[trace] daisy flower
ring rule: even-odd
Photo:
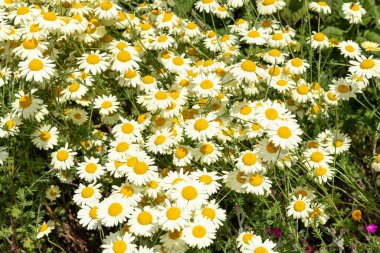
[[[279,146],[283,149],[289,149],[291,150],[297,147],[301,141],[300,135],[302,135],[302,132],[298,125],[298,124],[291,120],[288,121],[278,122],[270,126],[269,127],[268,133],[269,139],[275,146]]]
[[[189,146],[178,146],[175,150],[173,154],[173,164],[176,166],[183,167],[190,164],[193,157],[192,152],[192,148]]]
[[[259,173],[255,173],[253,174],[246,174],[246,180],[244,184],[242,186],[243,190],[247,193],[252,193],[256,195],[263,195],[270,192],[272,182],[266,177]]]
[[[329,46],[329,41],[327,36],[321,32],[315,32],[314,30],[310,38],[309,37],[307,41],[309,44],[310,42],[313,49],[321,49],[328,48]]]
[[[88,90],[87,86],[78,82],[75,81],[73,82],[63,90],[61,94],[62,94],[63,98],[68,100],[71,99],[73,100],[80,99],[86,94]]]
[[[329,86],[330,90],[338,100],[348,100],[352,97],[356,97],[357,88],[356,84],[351,80],[353,79],[345,78],[340,78],[336,80],[333,80],[333,84]]]
[[[344,18],[350,22],[348,23],[354,24],[358,24],[362,22],[362,17],[366,12],[367,11],[363,8],[359,2],[353,3],[355,2],[346,2],[348,3],[343,3],[342,7],[343,15],[344,13]]]
[[[351,40],[347,40],[349,41],[343,41],[339,43],[339,48],[341,52],[344,56],[345,58],[349,57],[350,58],[354,58],[354,59],[360,56],[361,54],[361,50],[358,44],[355,42]]]
[[[175,40],[171,36],[164,34],[162,34],[158,36],[154,38],[153,37],[153,41],[151,47],[155,50],[163,50],[167,49],[175,44]]]
[[[313,11],[318,13],[322,13],[328,15],[326,14],[331,14],[331,7],[324,1],[320,1],[316,2],[313,2],[309,3],[309,9]]]
[[[267,239],[263,242],[262,238],[258,235],[254,235],[250,241],[250,242],[242,251],[242,253],[253,253],[251,252],[258,253],[277,253],[277,251],[275,251],[272,249],[276,247],[276,244],[271,241],[272,240]]]
[[[152,135],[149,137],[145,144],[146,147],[148,151],[153,153],[156,154],[164,154],[171,153],[171,148],[176,142],[172,137],[170,131],[167,129],[163,129],[157,131]]]
[[[88,53],[83,54],[78,60],[79,68],[84,70],[86,72],[95,75],[99,74],[107,69],[108,65],[108,58],[106,53],[102,53],[101,54],[99,50],[95,51],[91,51],[88,55]]]
[[[185,131],[186,134],[190,139],[195,140],[200,140],[198,141],[210,139],[216,135],[217,135],[219,131],[218,129],[219,125],[218,122],[214,121],[215,119],[215,115],[211,113],[207,114],[209,115],[203,116],[197,116],[193,119],[186,122]]]
[[[77,216],[81,225],[82,226],[89,230],[93,230],[97,229],[101,227],[100,221],[98,219],[98,212],[99,206],[98,208],[98,203],[97,203],[90,206],[86,205],[82,205],[78,212]]]
[[[332,156],[327,153],[327,151],[322,148],[312,148],[310,149],[309,149],[304,152],[304,156],[307,160],[307,165],[313,168],[317,168],[321,166],[328,166],[326,165],[333,162],[333,160]]]
[[[197,96],[202,97],[213,97],[218,95],[220,91],[220,79],[216,74],[212,73],[206,75],[202,73],[203,74],[199,75],[193,79],[193,85],[192,90]]]
[[[254,232],[250,232],[246,231],[248,232],[243,232],[238,235],[237,240],[237,244],[241,251],[247,249],[248,245],[251,244],[252,240],[256,235],[255,236]]]
[[[110,95],[111,96],[102,95],[101,97],[97,97],[94,101],[94,108],[96,109],[100,109],[100,111],[99,111],[101,115],[108,115],[114,113],[118,110],[118,106],[120,103],[119,101],[118,103],[116,96]]]
[[[121,197],[116,195],[112,195],[110,196],[99,203],[99,209],[97,210],[98,218],[104,226],[108,227],[112,227],[122,223],[125,222],[130,211],[131,211],[126,199],[124,199]]]
[[[19,91],[16,95],[16,99],[12,104],[13,109],[17,114],[18,115],[23,117],[21,118],[29,119],[33,118],[33,117],[37,119],[37,115],[43,113],[43,114],[47,114],[48,112],[45,107],[43,103],[43,100],[39,99],[38,97],[33,95],[37,90],[38,89],[32,89],[29,94],[26,94],[23,90]]]
[[[315,203],[316,204],[311,204],[311,209],[314,210],[310,212],[308,217],[302,220],[306,227],[308,227],[310,224],[323,225],[327,222],[328,218],[328,217],[324,209],[326,208],[321,204]]]
[[[73,123],[77,125],[81,125],[87,121],[88,119],[88,115],[87,111],[84,110],[80,108],[74,108],[72,109],[71,109],[69,114],[68,117]]]
[[[181,181],[175,185],[170,197],[176,201],[177,206],[181,208],[185,208],[188,210],[194,210],[200,207],[207,202],[208,196],[206,191],[201,183],[194,181]]]
[[[206,219],[212,221],[213,224],[216,229],[220,227],[226,219],[226,211],[220,208],[218,204],[216,203],[215,198],[208,203],[204,205],[201,209],[197,209],[195,213],[195,220],[200,219]]]
[[[298,75],[302,74],[306,72],[307,68],[311,67],[310,66],[306,61],[299,58],[294,58],[290,60],[286,63],[286,67],[292,74],[296,74]]]
[[[98,7],[94,8],[94,12],[96,16],[97,16],[101,19],[110,20],[114,19],[118,17],[118,11],[121,10],[121,7],[114,3],[110,0],[103,0]]]
[[[164,231],[165,230],[173,232],[176,230],[180,230],[184,228],[189,222],[191,218],[191,213],[190,211],[183,208],[178,207],[176,204],[171,204],[167,199],[164,206],[159,206],[158,208],[162,214],[158,216],[158,222]]]
[[[216,146],[214,143],[210,142],[203,142],[198,144],[197,148],[195,148],[193,153],[195,160],[201,162],[199,163],[209,165],[217,161],[222,155],[220,151],[220,147]]]
[[[289,40],[285,34],[281,31],[278,31],[268,37],[268,45],[273,48],[282,48],[286,47],[289,43]]]
[[[103,241],[101,246],[102,250],[103,253],[133,253],[137,252],[137,247],[134,243],[135,238],[132,234],[128,233],[120,234],[122,233],[110,233]]]
[[[132,48],[123,48],[125,49],[119,51],[112,56],[111,61],[113,62],[110,69],[123,73],[129,70],[130,69],[137,69],[139,68],[139,64],[137,63],[141,61],[137,51]]]
[[[128,142],[134,142],[134,141],[142,139],[141,132],[142,126],[137,122],[133,120],[128,120],[121,118],[122,123],[116,125],[112,130],[112,132],[116,138],[116,140],[124,140]]]
[[[185,228],[183,232],[184,236],[183,240],[190,246],[192,247],[196,247],[199,249],[204,248],[212,244],[213,240],[215,237],[216,229],[212,222],[206,219],[198,219],[191,223]]]
[[[195,8],[201,12],[204,11],[207,13],[209,13],[216,9],[220,6],[216,0],[198,0],[195,4]]]
[[[282,93],[286,93],[287,91],[294,90],[295,82],[287,76],[285,75],[281,75],[270,79],[268,82],[269,82],[269,86],[275,89],[279,92]]]
[[[24,61],[20,61],[19,65],[20,71],[21,76],[25,77],[27,82],[28,81],[32,80],[36,82],[42,82],[46,80],[49,80],[51,77],[55,72],[55,66],[53,63],[53,61],[48,58],[30,58]]]
[[[291,114],[285,109],[283,105],[278,103],[277,101],[271,102],[272,101],[268,101],[264,103],[262,103],[262,104],[257,110],[255,117],[256,117],[256,122],[259,122],[259,125],[266,128],[276,122],[292,118]]]
[[[261,171],[265,171],[265,167],[262,165],[261,160],[257,155],[257,151],[251,151],[247,150],[247,151],[242,152],[236,160],[236,165],[239,170],[245,173],[253,173]]]
[[[223,177],[218,176],[218,173],[214,171],[208,172],[204,167],[203,170],[198,170],[192,173],[191,173],[190,177],[194,180],[199,182],[203,184],[205,188],[208,195],[209,195],[213,194],[217,192],[221,186],[221,184],[219,184],[218,180],[219,180]]]
[[[65,146],[56,151],[51,154],[52,159],[51,164],[54,168],[54,169],[65,170],[69,169],[70,168],[74,165],[74,157],[77,153],[68,148],[68,143],[66,143]]]
[[[370,78],[374,77],[376,78],[380,77],[380,60],[376,59],[374,59],[372,55],[368,58],[362,55],[358,57],[357,56],[356,60],[350,60],[352,61],[348,62],[354,66],[349,67],[349,72],[353,74],[358,76],[362,76],[366,78]]]
[[[79,178],[83,179],[88,182],[90,182],[97,181],[105,172],[105,171],[103,167],[99,162],[99,158],[89,157],[91,158],[84,157],[84,162],[78,164],[77,171]]]
[[[280,148],[280,146],[276,146],[273,142],[268,140],[269,139],[263,138],[265,139],[260,140],[258,144],[254,145],[257,149],[257,153],[261,158],[264,161],[273,163],[279,161],[277,160],[282,160],[287,153],[286,150]]]
[[[379,44],[374,42],[369,41],[365,41],[361,43],[361,47],[367,51],[379,51],[380,49]]]
[[[32,38],[31,39],[27,39],[23,40],[21,44],[13,50],[14,54],[24,60],[30,58],[34,59],[37,58],[42,58],[43,56],[43,52],[47,50],[46,43],[40,42],[36,39]]]
[[[270,15],[274,13],[283,9],[286,4],[284,1],[280,0],[256,0],[257,7],[259,14],[264,15]]]
[[[79,206],[84,205],[92,205],[99,202],[99,200],[102,196],[99,188],[103,185],[93,183],[88,185],[87,186],[82,184],[79,185],[78,189],[75,190],[75,193],[73,197],[73,201]]]
[[[29,7],[25,4],[21,4],[17,6],[15,6],[14,10],[10,11],[9,15],[6,17],[10,20],[15,20],[13,21],[15,25],[20,25],[30,23],[34,18],[36,14],[36,10],[32,7]]]
[[[242,60],[241,62],[233,66],[231,70],[231,74],[240,82],[243,81],[257,83],[259,82],[258,76],[263,77],[267,76],[265,70],[259,67],[257,67],[256,63],[250,60]]]
[[[49,220],[48,222],[44,222],[39,226],[38,231],[36,236],[38,240],[39,239],[45,236],[48,236],[55,227],[55,226],[54,222]]]
[[[126,175],[129,182],[134,184],[138,186],[141,186],[147,183],[154,177],[155,173],[157,170],[157,166],[154,165],[154,160],[146,155],[139,154],[138,157],[137,161],[133,163],[133,164],[132,168],[127,170]]]
[[[270,49],[270,50],[266,52],[263,56],[264,61],[265,61],[273,65],[277,65],[282,64],[285,62],[285,57],[289,56],[287,55],[289,54],[279,51],[281,50],[275,49]]]
[[[292,200],[290,204],[287,208],[287,216],[291,216],[295,219],[303,219],[308,217],[310,212],[313,211],[310,207],[310,200],[305,197],[302,197],[300,194],[298,197],[292,196]]]
[[[145,236],[143,237],[152,236],[158,228],[157,220],[158,216],[158,212],[154,209],[146,205],[143,209],[137,208],[134,209],[128,217],[129,218],[128,223],[130,232],[138,236]]]
[[[374,168],[374,171],[379,172],[380,170],[380,153],[378,154],[374,157],[373,163],[372,161],[371,166],[373,170]]]
[[[52,127],[51,125],[43,125],[37,130],[32,134],[32,141],[35,146],[39,149],[41,149],[45,150],[52,149],[56,144],[57,146],[58,138],[58,131],[56,127]]]
[[[61,192],[58,186],[55,185],[51,185],[51,186],[47,188],[45,193],[45,197],[51,201],[54,201],[61,196]]]
[[[331,168],[326,164],[314,168],[310,173],[315,179],[319,184],[320,184],[324,183],[333,178],[333,177],[335,173],[333,169]]]
[[[296,102],[301,103],[305,103],[308,101],[312,100],[312,93],[308,84],[303,80],[301,80],[297,86],[292,89],[291,93],[292,99]]]
[[[58,15],[54,12],[45,10],[42,10],[40,16],[38,16],[37,21],[41,28],[48,31],[55,31],[60,29],[63,24],[63,21],[56,16]]]
[[[327,142],[325,147],[330,154],[340,154],[346,151],[350,148],[351,138],[347,135],[338,131],[337,132],[333,134],[333,138],[331,139],[332,140]]]

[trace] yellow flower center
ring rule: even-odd
[[[350,52],[354,52],[355,50],[355,48],[351,45],[346,45],[345,47],[346,51]]]
[[[30,61],[29,64],[29,69],[33,71],[38,71],[42,69],[43,69],[44,65],[42,61],[38,59],[34,59]]]
[[[200,175],[199,181],[207,185],[211,184],[212,182],[212,178],[208,175],[202,175],[201,177]]]
[[[133,187],[129,186],[123,186],[121,187],[119,192],[125,196],[127,197],[131,197],[134,193],[134,191]]]
[[[37,40],[33,38],[34,39],[28,40],[24,40],[23,43],[23,47],[26,49],[31,50],[37,48],[38,45],[38,41]]]
[[[41,226],[40,224],[39,231],[39,232],[43,232],[47,230],[48,229],[48,225],[46,224],[42,224]]]
[[[32,98],[30,96],[26,95],[24,96],[23,96],[19,99],[19,103],[20,107],[22,107],[24,109],[29,107],[32,103]]]
[[[303,63],[301,59],[297,58],[291,60],[291,65],[295,67],[298,67],[302,66]]]
[[[86,59],[87,63],[91,64],[92,65],[98,64],[100,61],[100,59],[98,55],[94,54],[89,54],[91,55],[88,55]]]
[[[108,210],[108,214],[113,217],[115,217],[119,215],[123,210],[123,206],[119,203],[116,202],[109,205]]]
[[[276,41],[281,40],[283,39],[283,35],[281,33],[277,33],[273,35],[272,38],[274,40],[278,40]]]
[[[73,93],[74,92],[75,92],[79,89],[80,85],[79,83],[72,83],[69,87],[69,89],[68,90]]]
[[[270,120],[274,120],[278,118],[278,113],[274,108],[270,108],[266,110],[265,113],[266,118]]]
[[[65,150],[59,150],[57,153],[57,159],[60,161],[64,161],[68,159],[69,155],[69,153]]]
[[[323,33],[319,32],[314,35],[314,40],[319,41],[319,42],[324,41],[325,37],[325,35]]]
[[[200,132],[201,131],[202,131],[208,128],[209,126],[209,124],[207,120],[205,119],[198,119],[194,124],[194,129]]]
[[[309,93],[309,88],[305,85],[299,85],[301,86],[297,87],[297,92],[302,95],[305,95]]]
[[[86,172],[91,174],[95,172],[97,170],[97,166],[96,164],[91,162],[91,163],[86,164],[85,169]]]
[[[206,207],[206,209],[205,207],[202,211],[202,215],[207,218],[212,220],[215,219],[216,215],[216,213],[214,209]]]
[[[261,185],[263,181],[263,177],[262,176],[258,174],[256,174],[252,175],[249,179],[249,183],[253,186],[257,186]]]
[[[375,61],[371,59],[366,59],[362,61],[360,65],[360,68],[365,69],[370,69],[374,67],[375,65]]]
[[[134,130],[134,126],[130,123],[125,123],[121,128],[122,132],[125,134],[131,134]]]
[[[101,105],[102,108],[107,109],[111,108],[112,106],[112,102],[110,101],[103,101]]]
[[[352,5],[351,3],[350,9],[354,11],[359,11],[360,10],[360,6],[358,4],[354,3]]]
[[[266,149],[268,153],[272,153],[273,154],[278,152],[279,148],[280,147],[276,147],[273,142],[270,141],[270,143],[269,141],[266,147]]]
[[[241,107],[239,112],[241,113],[239,114],[246,115],[247,115],[251,113],[252,112],[252,108],[249,106],[245,105]]]
[[[275,3],[277,1],[275,0],[263,0],[262,4],[265,6],[271,5]]]
[[[343,141],[338,139],[338,140],[335,141],[334,145],[335,147],[339,147],[343,146],[344,141],[343,143]]]
[[[126,252],[127,248],[127,244],[123,241],[122,240],[118,240],[113,243],[113,251],[116,253],[122,253]]]
[[[336,101],[337,99],[337,98],[332,92],[328,92],[327,95],[328,99],[332,101]]]
[[[276,84],[279,86],[283,86],[282,87],[287,85],[289,83],[285,80],[283,79],[279,79],[281,80],[278,80]]]
[[[192,232],[193,236],[197,238],[203,238],[206,234],[206,229],[201,225],[197,225],[193,227]],[[201,0],[203,1],[205,0]]]
[[[306,209],[306,204],[305,202],[301,200],[297,200],[294,204],[293,207],[296,212],[301,212]]]
[[[242,158],[242,162],[247,166],[250,166],[256,163],[257,161],[257,155],[253,153],[248,153],[244,154]]]
[[[249,72],[255,72],[256,68],[256,63],[250,60],[245,60],[241,65],[241,67],[244,71]]]
[[[95,206],[94,207],[90,209],[89,214],[89,216],[93,219],[97,219],[97,212],[98,208],[99,207]]]
[[[258,31],[252,30],[253,31],[249,31],[247,35],[248,37],[252,38],[256,38],[260,37],[260,33]]]
[[[113,6],[112,2],[110,1],[106,0],[102,2],[100,8],[101,6],[101,9],[106,11],[111,9]]]
[[[131,58],[131,54],[127,51],[120,51],[117,55],[117,59],[121,62],[126,62],[130,61],[132,57]]]
[[[84,198],[91,198],[89,197],[93,196],[94,192],[94,189],[90,187],[86,187],[82,190],[81,195]]]
[[[326,2],[322,1],[320,1],[319,0],[318,5],[323,6],[328,6]]]
[[[348,93],[350,91],[350,87],[349,86],[344,84],[340,84],[337,89],[339,91],[337,92],[344,93]]]
[[[42,131],[39,136],[40,139],[44,141],[48,141],[51,137],[51,135],[49,131]]]
[[[133,167],[135,173],[139,175],[145,174],[146,173],[148,169],[148,165],[144,162],[138,162],[134,165],[134,169]]]
[[[129,144],[126,142],[121,142],[117,144],[116,149],[117,152],[123,152],[129,149]]]
[[[172,12],[168,12],[164,13],[162,21],[165,22],[167,22],[171,20],[174,15]]]
[[[165,142],[166,138],[164,135],[158,135],[154,141],[155,145],[160,145]]]
[[[281,55],[281,51],[280,51],[277,49],[272,49],[268,51],[268,54],[273,57],[277,57]]]
[[[318,151],[314,152],[313,152],[310,157],[310,159],[314,162],[318,163],[322,161],[323,161],[324,157],[323,153],[322,153]]]
[[[31,25],[29,31],[30,29],[30,32],[34,33],[39,31],[40,29],[38,24],[33,24]]]
[[[183,198],[189,201],[195,199],[198,195],[197,189],[195,187],[191,186],[187,186],[183,188],[181,193]]]
[[[264,247],[260,246],[256,248],[253,253],[268,253],[268,250]]]
[[[170,231],[168,232],[169,238],[173,240],[177,240],[182,236],[182,232],[177,230],[172,231],[174,232]]]
[[[247,234],[244,234],[242,238],[244,243],[246,244],[250,244],[249,243],[253,237],[253,234],[249,233],[245,233]]]
[[[139,224],[144,225],[148,225],[152,223],[153,218],[152,214],[146,211],[143,211],[138,215],[137,220],[139,223]]]
[[[180,209],[176,207],[170,207],[166,212],[166,217],[170,220],[176,220],[180,217],[181,213]]]
[[[203,80],[200,84],[201,88],[204,89],[209,89],[213,87],[213,82],[209,80]]]
[[[163,100],[167,99],[168,96],[166,92],[164,91],[159,91],[155,93],[155,98],[158,100]]]
[[[180,159],[184,158],[187,154],[188,151],[187,150],[185,147],[179,147],[176,149],[175,156],[179,159]]]
[[[29,13],[29,8],[25,6],[22,6],[18,8],[17,11],[17,15],[24,15],[28,13]]]
[[[201,146],[200,151],[202,154],[207,155],[213,152],[214,149],[212,145],[208,144],[205,144]]]
[[[281,71],[279,67],[277,66],[272,66],[269,70],[269,74],[272,76],[276,76],[280,75]]]
[[[322,176],[326,174],[327,170],[326,168],[320,167],[315,170],[315,175],[320,176]]]
[[[178,66],[182,66],[185,62],[181,57],[177,57],[173,58],[172,62],[176,65]]]
[[[165,42],[167,40],[167,36],[166,35],[162,35],[158,37],[157,41],[161,43]]]
[[[188,30],[189,29],[192,30],[197,28],[197,25],[195,23],[191,22],[187,25]]]
[[[43,14],[43,19],[47,21],[55,21],[57,19],[56,15],[52,12],[47,12]]]

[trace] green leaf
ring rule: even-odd
[[[191,11],[193,5],[196,0],[175,0],[176,6],[175,4],[174,11],[177,15],[184,17],[182,16],[187,16]]]
[[[376,32],[368,31],[366,31],[364,37],[368,40],[374,42],[379,42],[380,40],[380,34]]]
[[[338,38],[342,36],[344,32],[342,29],[335,27],[330,26],[326,28],[323,31],[323,33],[329,37],[331,37]]]
[[[286,0],[286,6],[283,10],[281,14],[282,17],[294,24],[301,20],[307,12],[308,8],[304,1],[298,0]]]

